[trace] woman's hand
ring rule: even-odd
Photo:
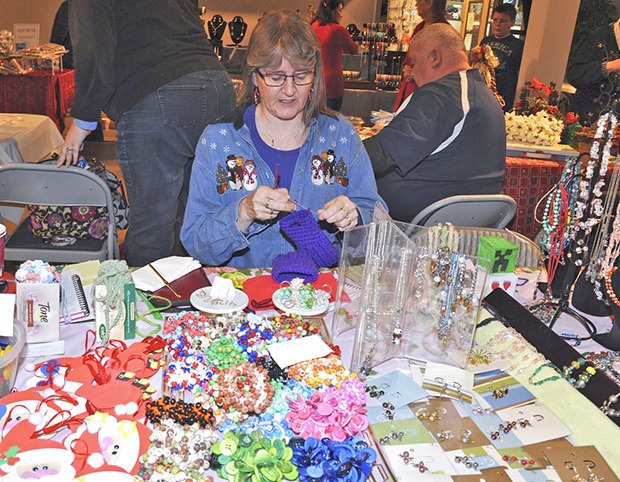
[[[356,206],[347,196],[341,195],[331,200],[325,204],[323,208],[318,210],[319,218],[335,225],[339,231],[344,231],[352,228],[358,225],[359,219],[359,214]]]
[[[84,140],[90,131],[81,128],[73,124],[70,128],[62,145],[59,149],[59,155],[56,166],[60,167],[64,165],[68,167],[77,164]]]
[[[289,201],[290,197],[288,190],[284,188],[272,189],[264,185],[262,185],[241,201],[238,212],[237,221],[238,228],[242,231],[246,231],[255,220],[264,221],[268,221],[275,218],[283,211],[289,212],[295,210],[295,205]]]

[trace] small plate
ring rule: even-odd
[[[283,289],[279,289],[274,292],[272,298],[273,302],[276,307],[281,310],[287,313],[295,314],[303,316],[313,316],[321,314],[325,312],[329,307],[329,302],[322,305],[317,305],[310,309],[306,308],[287,308],[284,304],[282,298]]]
[[[193,292],[190,297],[190,302],[192,306],[201,311],[214,314],[223,314],[241,310],[247,307],[249,302],[248,296],[242,291],[235,289],[235,295],[233,300],[227,301],[212,299],[210,295],[212,287],[204,287]]]

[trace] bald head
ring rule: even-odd
[[[412,66],[412,74],[416,82],[420,86],[439,79],[451,73],[470,68],[464,44],[460,35],[451,25],[438,23],[426,26],[411,39],[409,53]]]

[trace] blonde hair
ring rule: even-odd
[[[313,90],[304,110],[304,122],[308,126],[312,117],[326,111],[325,102],[325,89],[322,74],[322,66],[320,44],[311,26],[297,13],[286,10],[275,10],[266,13],[261,17],[253,31],[248,44],[247,58],[243,73],[243,86],[239,94],[238,101],[239,105],[244,106],[252,102],[255,87],[254,78],[257,71],[262,68],[278,69],[284,58],[297,70],[306,70],[315,72],[315,78],[312,85]]]

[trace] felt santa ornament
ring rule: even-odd
[[[140,455],[148,450],[151,430],[141,423],[128,420],[120,420],[110,414],[98,412],[85,419],[83,424],[71,435],[65,439],[65,446],[75,452],[75,459],[74,466],[79,477],[94,472],[120,469],[126,473],[137,474],[140,465],[139,460]]]
[[[41,417],[35,414],[28,419],[22,420],[9,431],[0,443],[0,473],[2,482],[33,481],[48,482],[71,481],[75,475],[75,470],[72,464],[74,460],[74,454],[58,441],[37,438],[36,428],[41,422]]]

